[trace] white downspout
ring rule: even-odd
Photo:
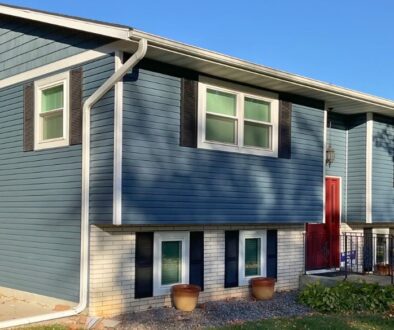
[[[137,51],[101,86],[84,102],[83,109],[83,130],[82,153],[82,194],[81,217],[81,249],[80,272],[80,300],[78,305],[70,310],[59,312],[45,314],[36,316],[0,322],[0,328],[9,328],[44,321],[72,316],[80,313],[86,309],[88,300],[88,293],[89,247],[89,199],[90,177],[90,116],[92,107],[143,58],[146,53],[148,44],[146,39],[140,39]]]

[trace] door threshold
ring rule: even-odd
[[[316,270],[306,271],[306,275],[312,275],[326,273],[339,271],[341,269],[339,268],[331,268],[327,269],[322,269]]]

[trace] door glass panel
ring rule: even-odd
[[[181,264],[182,242],[180,241],[168,241],[166,242],[162,242],[162,258],[161,281],[161,285],[168,285],[178,283],[180,282],[181,274]]]
[[[260,271],[261,267],[260,263],[261,257],[260,259],[261,247],[261,239],[259,238],[248,238],[246,239],[245,240],[245,276],[251,276],[260,275]]]
[[[376,247],[376,262],[379,264],[385,263],[387,258],[386,257],[386,237],[383,235],[377,235],[376,240],[377,240]]]

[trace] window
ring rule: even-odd
[[[35,119],[34,123],[35,137],[35,150],[41,149],[65,146],[69,145],[69,135],[68,131],[69,127],[69,73],[67,72],[61,74],[40,80],[35,82]]]
[[[257,231],[240,231],[239,248],[239,285],[245,285],[249,284],[249,280],[254,277],[261,276],[266,276],[266,248],[267,244],[266,237],[266,230],[261,230]]]
[[[171,287],[176,284],[185,283],[189,283],[189,232],[154,232],[154,283],[154,295],[162,295],[170,293]]]
[[[251,88],[223,82],[208,78],[202,76],[199,86],[199,112],[198,147],[202,148],[270,156],[277,157],[278,153],[278,114],[279,102],[276,94],[272,93],[264,92]]]

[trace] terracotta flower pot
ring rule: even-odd
[[[275,279],[273,278],[262,277],[259,277],[251,279],[252,294],[256,299],[261,300],[267,300],[272,299],[273,295],[274,295]]]
[[[376,267],[376,273],[379,275],[387,276],[390,275],[390,265],[388,264],[377,264]]]
[[[180,284],[172,286],[172,297],[174,305],[178,310],[185,311],[189,312],[194,310],[197,305],[199,294],[201,290],[200,286],[188,284]]]

